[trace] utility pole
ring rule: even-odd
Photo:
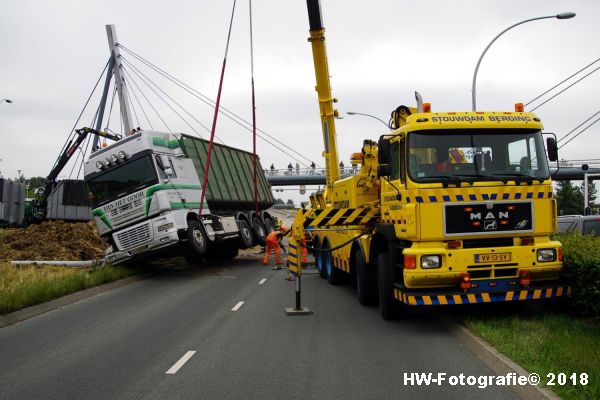
[[[124,79],[123,69],[120,52],[118,45],[116,33],[116,29],[114,25],[106,25],[109,46],[114,62],[114,68],[113,66],[115,81],[120,103],[120,110],[122,118],[125,136],[130,136],[132,133],[132,126],[131,115],[128,92]]]

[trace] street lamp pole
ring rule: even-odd
[[[4,102],[3,101],[10,104],[11,103],[13,103],[13,101],[9,99],[3,98],[4,99],[0,99],[0,103]]]
[[[484,56],[492,44],[502,35],[509,30],[519,25],[529,22],[537,20],[553,18],[560,19],[568,19],[572,18],[576,16],[576,14],[572,12],[566,12],[555,15],[539,17],[527,19],[512,25],[505,29],[496,36],[487,46],[484,50],[480,57],[478,61],[473,75],[472,88],[472,111],[476,111],[476,82],[478,70],[481,62]]]
[[[387,123],[381,119],[375,116],[369,114],[354,112],[349,111],[351,112],[347,112],[348,115],[358,115],[365,116],[373,118],[377,120],[386,126],[386,128],[390,129],[391,132],[391,129]]]

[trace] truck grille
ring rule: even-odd
[[[488,234],[510,232],[521,232],[532,231],[533,227],[533,215],[531,202],[507,203],[500,202],[488,202],[484,203],[467,203],[459,205],[454,204],[445,206],[444,210],[445,226],[445,235],[468,234]]]
[[[149,236],[151,235],[150,222],[119,232],[114,235],[115,242],[120,250],[126,250],[149,241],[151,237]]]
[[[137,217],[144,215],[143,203],[141,198],[137,198],[134,202],[123,205],[112,210],[108,213],[113,224],[114,225],[118,225],[123,222],[129,221]]]

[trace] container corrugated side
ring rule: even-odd
[[[252,153],[214,142],[206,193],[206,198],[210,209],[254,209],[253,159]],[[202,182],[209,144],[207,140],[186,135],[182,135],[180,142],[183,151],[193,162],[196,170]],[[274,200],[270,186],[264,174],[259,157],[257,157],[257,197],[259,209],[263,210],[273,206]]]

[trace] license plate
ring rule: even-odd
[[[146,250],[147,250],[148,245],[144,245],[137,247],[130,251],[130,252],[132,255],[140,253]]]
[[[511,259],[511,253],[487,253],[485,254],[476,254],[475,257],[475,262],[478,263],[501,262],[508,261],[512,260]]]

